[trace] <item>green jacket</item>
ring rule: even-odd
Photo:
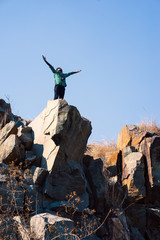
[[[49,65],[49,66],[51,70],[54,74],[55,81],[55,85],[61,85],[65,87],[67,86],[66,82],[66,78],[73,74],[77,73],[76,72],[62,73],[59,72],[55,70],[53,66],[50,64]]]

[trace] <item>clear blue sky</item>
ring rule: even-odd
[[[143,120],[152,119],[160,123],[160,25],[160,0],[0,0],[0,98],[4,98],[9,97],[12,107],[13,112],[26,119],[33,119],[45,108],[48,99],[53,99],[54,79],[52,73],[46,64],[42,61],[42,53],[54,67],[61,66],[65,72],[82,69],[82,72],[68,78],[65,98],[70,105],[75,105],[83,116],[91,120],[93,129],[90,141],[96,141],[116,139],[122,127],[126,124],[137,124]]]

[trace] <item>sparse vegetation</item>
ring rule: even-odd
[[[145,121],[147,122],[143,121],[141,123],[137,125],[140,129],[140,130],[144,131],[153,132],[157,134],[158,135],[160,135],[160,125],[155,122],[157,121]]]
[[[112,142],[97,142],[90,144],[87,146],[87,150],[85,154],[87,154],[93,157],[94,159],[101,158],[103,162],[105,167],[107,167],[111,165],[115,164],[116,158],[118,151],[116,145],[114,141],[110,141]]]

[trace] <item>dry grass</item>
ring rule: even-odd
[[[138,128],[139,126],[140,130],[145,131],[156,133],[158,135],[160,135],[160,125],[158,124],[154,121],[145,121],[147,122],[143,121],[139,124],[138,123]]]
[[[109,166],[114,165],[117,159],[117,155],[118,151],[116,145],[114,141],[110,141],[112,142],[96,142],[91,144],[87,146],[87,149],[86,154],[87,154],[93,157],[94,159],[101,158],[103,162],[106,167]]]

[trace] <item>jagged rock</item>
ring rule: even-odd
[[[17,127],[23,126],[21,127],[27,127],[28,125],[31,121],[29,120],[22,119],[21,117],[16,115],[12,114],[13,118],[16,123]]]
[[[47,106],[39,116],[28,125],[33,129],[34,138],[34,142],[33,149],[38,156],[42,154],[42,167],[46,168],[50,171],[60,169],[70,159],[71,159],[77,162],[81,162],[88,138],[91,132],[91,123],[86,118],[81,117],[77,109],[73,106],[69,106],[65,100],[55,100],[53,101],[49,100]]]
[[[19,136],[23,133],[32,133],[32,128],[28,126],[20,126],[18,129],[18,136]]]
[[[31,236],[33,236],[37,239],[48,240],[50,240],[59,235],[59,239],[63,240],[67,239],[68,236],[69,238],[70,239],[76,239],[71,237],[73,236],[71,235],[70,234],[73,228],[73,221],[67,218],[60,217],[56,215],[48,213],[40,213],[42,214],[38,214],[32,217],[31,218],[30,220]],[[67,235],[62,235],[65,234]]]
[[[88,195],[86,192],[86,182],[81,164],[81,163],[88,138],[91,132],[91,124],[88,120],[81,117],[77,109],[73,106],[69,106],[65,100],[58,100],[52,101],[48,101],[47,107],[43,111],[29,126],[32,127],[34,138],[34,142],[32,150],[36,153],[37,157],[42,155],[42,162],[41,167],[46,169],[50,172],[45,185],[45,193],[55,201],[61,201],[65,200],[67,195],[75,192],[79,196],[87,203],[84,204],[86,208],[88,205]]]
[[[37,167],[34,172],[33,176],[33,180],[34,184],[42,186],[44,184],[46,177],[48,173],[48,171],[47,170],[43,168]]]
[[[25,147],[26,150],[31,150],[33,142],[32,133],[32,128],[30,127],[26,127],[20,126],[18,129],[18,135],[21,141]]]
[[[126,156],[130,154],[131,153],[136,152],[138,151],[134,148],[136,147],[130,146],[126,146],[128,147],[124,147],[123,150],[123,156],[126,157],[128,157]]]
[[[108,152],[105,154],[105,158],[104,163],[105,167],[109,168],[108,167],[116,166],[116,165],[118,154],[119,151],[115,151],[113,152]]]
[[[24,149],[22,145],[21,145],[19,140],[17,136],[12,134],[0,145],[0,160],[1,164],[3,162],[7,164],[9,164],[11,162],[18,162],[23,161],[24,157]]]
[[[120,150],[122,150],[124,147],[132,145],[131,144],[131,131],[134,131],[137,127],[134,125],[125,125],[121,130],[119,134],[118,135],[117,144],[117,148]]]
[[[25,159],[24,162],[25,168],[27,168],[33,165],[36,160],[36,155],[32,152],[34,151],[26,151]]]
[[[0,99],[0,112],[6,112],[11,113],[11,108],[10,104],[6,103],[3,99]]]
[[[30,234],[29,230],[26,225],[26,224],[22,218],[21,216],[16,216],[12,219],[15,221],[15,226],[16,224],[17,231],[19,234],[18,239],[25,240],[30,240]]]
[[[152,136],[154,137],[144,139],[141,144],[139,150],[144,154],[145,158],[145,181],[147,196],[148,201],[154,202],[152,201],[158,200],[160,203],[160,164],[159,160],[160,152],[160,137],[156,136]]]
[[[80,198],[79,209],[80,211],[81,205],[82,203],[83,207],[83,208],[88,207],[89,203],[88,195],[86,191],[86,187],[87,185],[82,168],[80,164],[73,161],[68,161],[62,169],[58,171],[52,171],[52,172],[48,177],[45,186],[45,194],[46,194],[55,201],[62,201],[66,199],[67,199],[67,195],[69,195],[74,192],[76,193],[76,197],[79,196]]]
[[[125,125],[122,129],[120,133],[118,135],[117,143],[117,147],[120,151],[121,150],[125,147],[130,146],[136,147],[134,148],[138,149],[140,144],[146,136],[147,137],[154,135],[154,133],[150,133],[146,131],[141,130],[140,128],[135,125]]]
[[[130,240],[130,233],[129,229],[128,224],[124,210],[120,207],[114,207],[110,213],[110,215],[107,219],[106,223],[105,224],[108,230],[109,239],[118,240],[124,239],[125,240]]]
[[[114,217],[110,219],[109,223],[109,227],[110,239],[115,240],[122,240],[120,239],[126,240],[130,240],[130,236],[129,232],[122,223],[118,217]]]
[[[86,155],[83,160],[85,172],[86,177],[88,181],[89,185],[91,189],[94,200],[94,208],[96,209],[97,213],[101,213],[104,211],[105,203],[105,179],[102,173],[103,165],[103,163],[101,159],[99,159],[93,160],[93,158],[89,156]]]
[[[145,185],[144,170],[144,159],[143,154],[139,152],[135,152],[135,150],[128,147],[126,148],[128,149],[124,148],[124,151],[122,151],[121,176],[121,180],[122,186],[125,186],[127,191],[128,195],[129,196],[136,200],[142,198],[146,196]]]
[[[0,146],[11,134],[15,134],[16,136],[17,132],[17,127],[15,122],[13,121],[11,121],[3,127],[0,131]]]

